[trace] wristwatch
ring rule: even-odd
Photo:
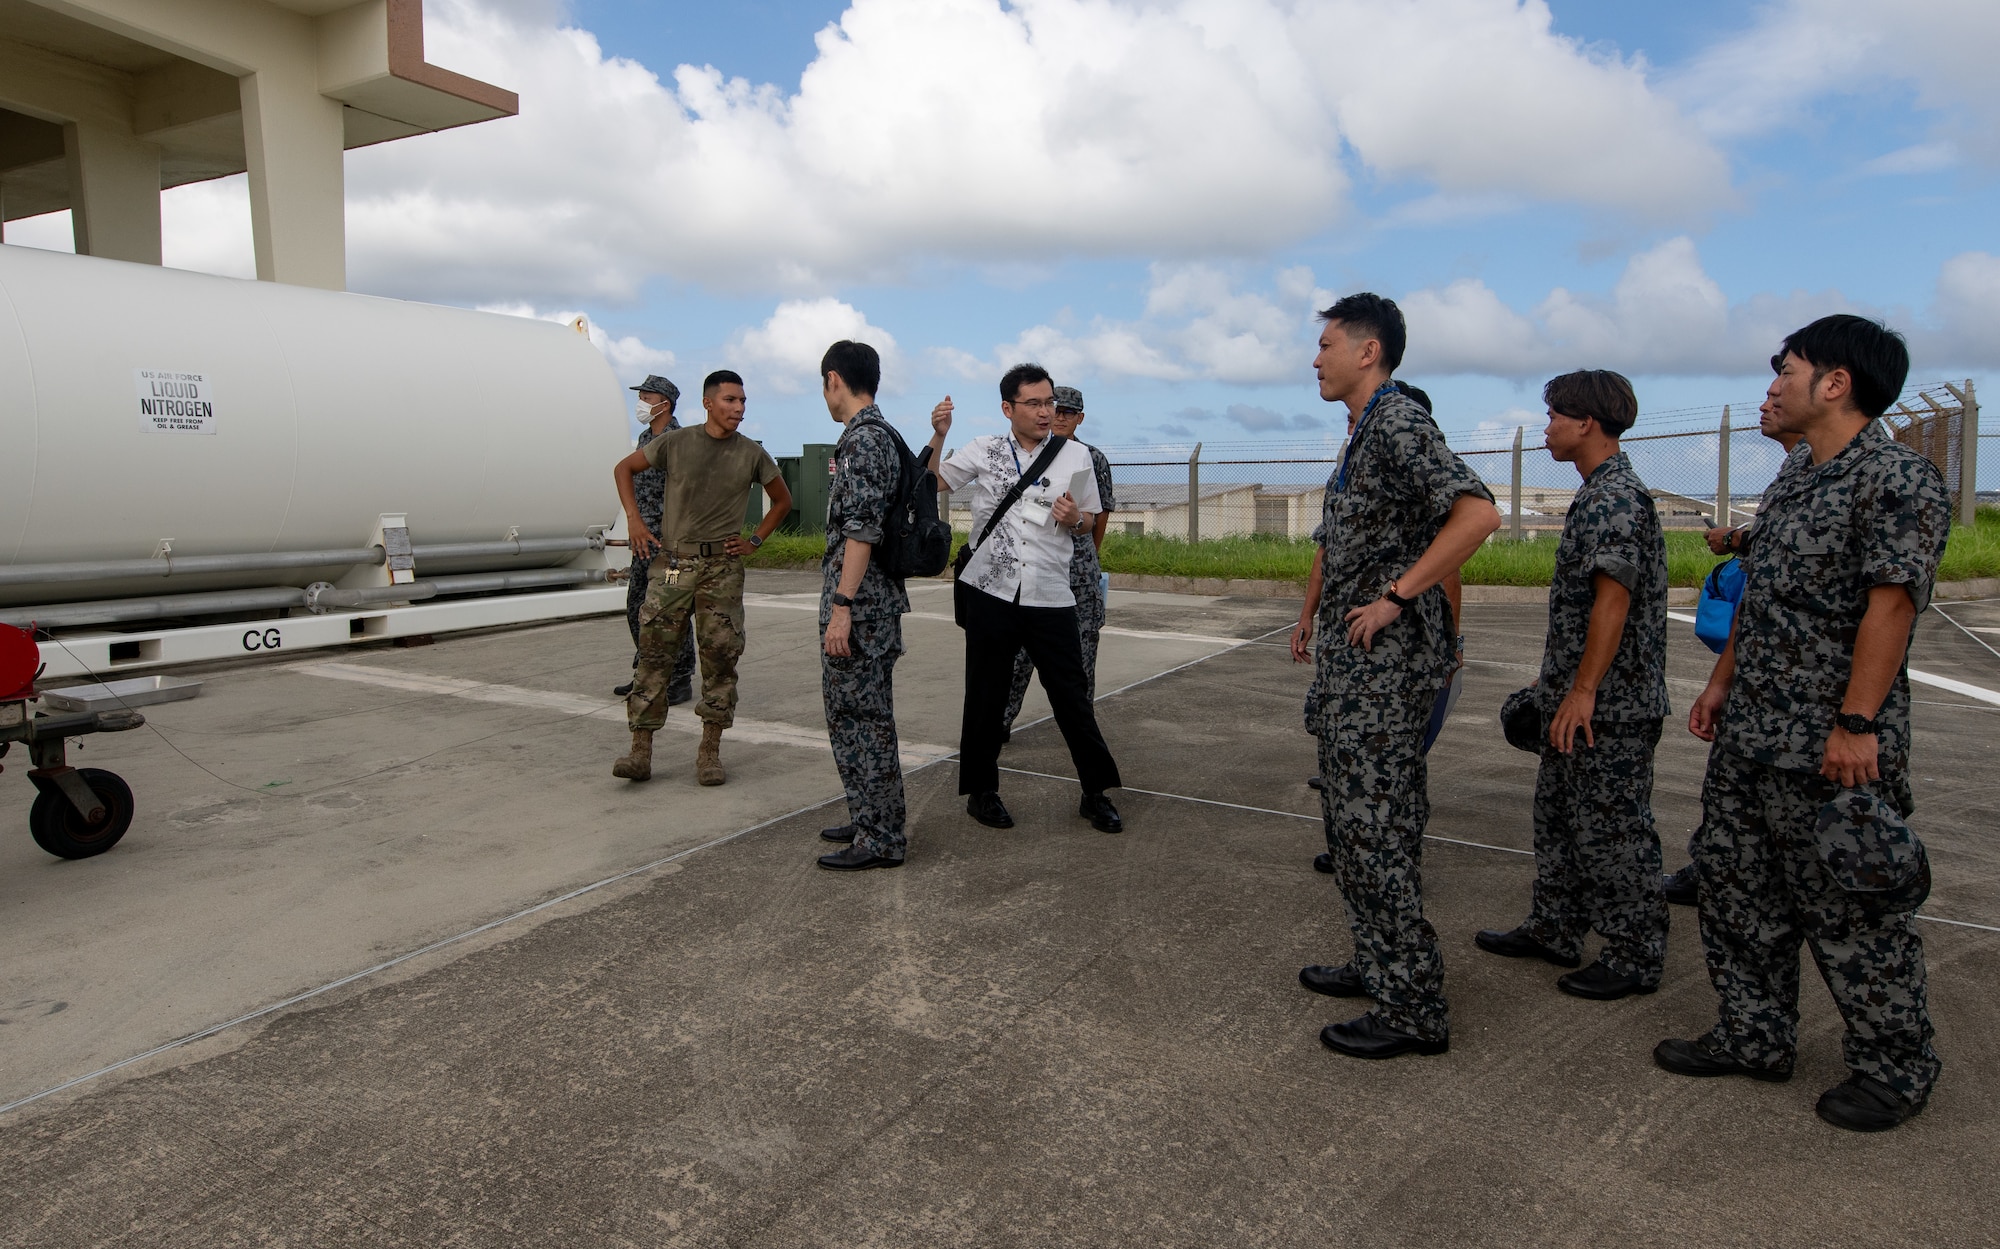
[[[1396,582],[1392,581],[1383,588],[1382,596],[1400,609],[1406,609],[1414,603],[1415,599],[1403,597],[1396,592]]]
[[[760,548],[764,540],[763,538],[753,533],[746,538],[753,549]]]
[[[829,597],[829,601],[833,606],[849,608],[853,607],[853,599],[835,590]]]
[[[1838,727],[1853,735],[1875,735],[1879,733],[1880,723],[1878,719],[1871,719],[1855,713],[1840,712],[1836,715],[1835,720]]]

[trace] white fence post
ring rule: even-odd
[[[1722,414],[1718,455],[1717,488],[1716,505],[1712,513],[1714,526],[1726,528],[1731,524],[1730,481],[1731,411],[1730,405],[1725,405]]]
[[[1202,443],[1196,443],[1188,461],[1187,541],[1191,543],[1199,541],[1199,457]]]
[[[1510,506],[1510,539],[1517,542],[1523,540],[1522,465],[1524,426],[1518,426],[1512,444]]]

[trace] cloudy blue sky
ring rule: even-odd
[[[890,358],[885,407],[909,422],[951,392],[969,423],[996,420],[998,370],[1034,357],[1086,392],[1098,442],[1321,439],[1340,419],[1311,388],[1312,310],[1340,292],[1373,288],[1403,301],[1413,329],[1405,375],[1431,389],[1448,432],[1538,424],[1540,381],[1572,366],[1616,367],[1635,377],[1648,412],[1756,399],[1778,335],[1841,308],[1883,315],[1911,337],[1918,380],[1988,376],[2000,357],[2000,5],[1988,0],[1605,3],[1600,0],[810,0],[428,0],[429,58],[520,92],[520,117],[349,153],[349,282],[355,290],[544,315],[587,312],[626,381],[658,369],[689,386],[711,367],[734,366],[750,379],[752,431],[782,450],[828,434],[812,371],[832,337],[866,336]],[[246,192],[234,179],[168,194],[168,262],[225,273],[250,271]],[[61,234],[47,222],[10,226],[10,242]]]

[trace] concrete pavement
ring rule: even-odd
[[[1089,831],[1052,725],[1021,732],[1001,760],[1019,828],[998,834],[964,818],[948,762],[912,774],[912,862],[901,871],[842,878],[811,868],[825,811],[811,810],[0,1119],[0,1239],[19,1244],[1597,1244],[1986,1245],[2000,1218],[1994,1043],[2000,932],[1926,924],[1945,1083],[1924,1116],[1882,1138],[1837,1133],[1811,1116],[1816,1092],[1840,1078],[1837,1018],[1809,973],[1799,1076],[1787,1086],[1685,1081],[1650,1066],[1653,1041],[1701,1031],[1714,1011],[1689,912],[1676,910],[1667,982],[1658,996],[1603,1005],[1562,997],[1549,970],[1479,955],[1471,931],[1515,923],[1527,904],[1531,759],[1498,741],[1498,701],[1532,676],[1541,618],[1534,608],[1472,607],[1469,690],[1434,753],[1427,895],[1447,956],[1455,1032],[1448,1056],[1365,1065],[1324,1053],[1316,1029],[1348,1011],[1296,988],[1297,966],[1347,954],[1332,884],[1306,865],[1320,841],[1298,711],[1306,674],[1273,645],[1223,646],[1288,624],[1288,603],[1115,595],[1099,690],[1179,667],[1099,705],[1127,781],[1124,837]],[[252,794],[194,772],[158,739],[101,739],[155,817],[102,859],[59,865],[20,837],[0,860],[0,899],[11,931],[0,1047],[15,1096],[493,917],[832,796],[831,761],[789,741],[733,747],[730,785],[703,792],[685,775],[630,788],[607,777],[621,727],[583,703],[617,679],[619,622],[599,621],[332,657],[433,691],[260,666],[218,672],[203,699],[157,710],[178,747]],[[1986,770],[1999,706],[1934,689],[1918,693],[1918,826],[1933,851],[1938,919],[2000,927],[2000,851]],[[810,613],[769,601],[754,609],[742,715],[797,732],[818,723]],[[957,738],[957,631],[919,616],[896,684],[906,741],[948,745]],[[1694,819],[1702,748],[1670,725],[1655,803],[1672,864]],[[1969,684],[2000,688],[2000,661],[1939,617],[1924,620],[1920,666]],[[1673,631],[1674,699],[1684,709],[1707,666],[1684,626]],[[0,810],[26,806],[13,772],[0,779]],[[1968,604],[1952,613],[1973,629],[2000,625]],[[759,592],[781,596],[806,587],[760,578]]]

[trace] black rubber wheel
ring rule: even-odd
[[[67,859],[81,859],[103,853],[113,847],[129,829],[136,808],[130,787],[115,772],[83,767],[78,775],[105,805],[105,817],[96,824],[88,823],[65,796],[56,792],[39,792],[30,810],[30,828],[35,841],[48,853]]]

